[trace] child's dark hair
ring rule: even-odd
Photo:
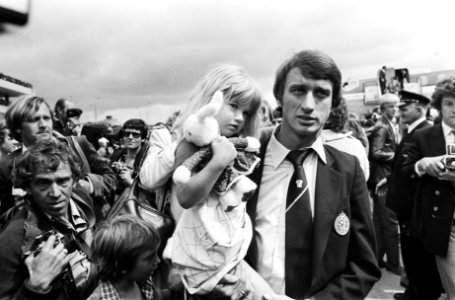
[[[95,232],[92,247],[93,260],[98,268],[99,279],[113,281],[120,279],[124,274],[132,269],[138,256],[146,250],[157,250],[160,243],[160,238],[158,232],[153,225],[133,215],[122,215],[101,223]]]

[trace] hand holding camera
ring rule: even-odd
[[[111,165],[114,170],[119,176],[125,184],[130,185],[132,182],[133,181],[132,176],[133,171],[126,163],[120,162],[113,162],[112,165]]]
[[[68,251],[65,247],[64,244],[55,232],[51,231],[36,238],[32,250],[25,254],[28,255],[25,261],[30,276],[28,280],[28,285],[37,290],[45,291],[48,290],[53,280],[60,275],[67,265],[72,255],[68,255]]]
[[[118,161],[111,163],[111,166],[116,173],[119,174],[126,169],[127,169],[127,165],[125,163]]]

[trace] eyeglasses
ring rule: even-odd
[[[123,136],[127,138],[129,138],[131,136],[133,138],[137,139],[141,137],[141,134],[140,133],[132,132],[125,132]]]

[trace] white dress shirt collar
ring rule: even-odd
[[[452,132],[454,129],[449,126],[443,122],[441,122],[443,133],[446,144],[449,144],[454,143],[454,136]]]
[[[418,119],[409,125],[407,129],[408,129],[408,134],[414,130],[418,125],[426,120],[426,118],[424,117],[422,117]]]
[[[268,148],[271,154],[272,164],[274,169],[278,168],[278,167],[283,161],[291,150],[288,149],[277,140],[275,135],[278,127],[274,129],[271,137]],[[320,133],[317,138],[311,146],[310,146],[323,162],[325,165],[327,162],[323,144],[323,142]]]

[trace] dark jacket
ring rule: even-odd
[[[414,140],[406,152],[407,156],[402,168],[402,174],[415,182],[417,187],[416,194],[411,222],[417,233],[423,240],[425,246],[431,253],[445,257],[447,253],[451,230],[453,225],[455,206],[455,187],[448,181],[444,180],[440,180],[435,177],[426,174],[419,178],[415,172],[415,163],[422,158],[440,156],[446,154],[445,140],[443,134],[442,126],[440,124],[416,131],[414,136]]]
[[[403,137],[400,143],[397,147],[395,153],[391,175],[387,178],[388,186],[386,203],[389,208],[397,214],[397,217],[401,224],[410,220],[416,188],[415,181],[406,176],[401,176],[401,168],[408,155],[407,152],[412,143],[414,135],[417,130],[431,126],[431,124],[427,121],[423,121],[412,131]]]
[[[312,260],[313,264],[313,277],[309,294],[316,299],[341,299],[352,300],[365,298],[375,282],[379,280],[381,273],[378,267],[375,250],[376,248],[367,189],[363,172],[360,167],[358,160],[353,156],[342,152],[330,146],[324,146],[328,164],[325,164],[319,160],[317,166],[317,174],[315,194],[315,204]],[[247,211],[255,227],[255,218],[259,192],[261,187],[261,179],[263,168],[263,159],[271,133],[269,129],[261,138],[261,163],[251,177],[258,185],[256,192],[247,203]],[[334,228],[335,219],[340,212],[344,212],[350,220],[350,230],[345,236],[338,235]],[[254,269],[257,264],[257,246],[254,236],[246,259]]]
[[[370,135],[370,156],[369,154],[370,162],[370,177],[369,181],[370,187],[374,188],[380,180],[390,175],[392,167],[392,164],[396,148],[396,138],[392,127],[385,117],[381,117],[376,124]]]

